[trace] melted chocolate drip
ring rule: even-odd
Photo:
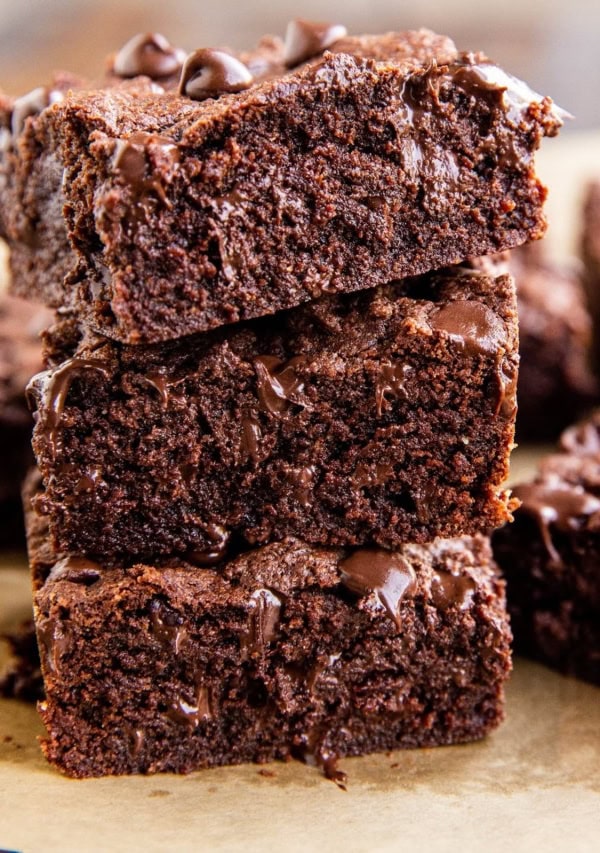
[[[261,457],[260,451],[260,447],[262,436],[261,426],[257,419],[252,415],[248,415],[242,418],[241,424],[242,430],[242,434],[240,446],[242,461],[250,460],[255,463],[259,462]]]
[[[347,30],[343,25],[321,22],[313,22],[301,19],[291,20],[288,25],[285,38],[284,51],[284,64],[289,68],[300,64],[320,54],[336,42],[347,35]]]
[[[62,657],[70,648],[70,638],[66,630],[63,622],[57,622],[54,617],[50,617],[37,626],[37,635],[39,644],[45,652],[43,659],[51,672],[58,673],[60,666],[60,661]]]
[[[68,581],[74,583],[90,586],[100,580],[102,572],[102,566],[96,562],[86,557],[76,556],[66,556],[55,564],[50,573],[50,577],[55,580],[59,579]]]
[[[450,303],[436,310],[431,316],[429,322],[432,330],[444,332],[470,356],[487,355],[493,355],[501,344],[505,341],[506,333],[503,321],[490,309],[480,302],[461,300]]]
[[[185,52],[172,46],[164,36],[158,33],[148,33],[135,35],[122,47],[115,57],[113,65],[113,70],[116,75],[125,78],[131,78],[141,75],[157,80],[179,74],[186,57]]]
[[[210,525],[207,530],[207,535],[211,542],[211,546],[205,549],[196,549],[188,551],[186,555],[186,559],[198,566],[204,567],[208,567],[216,565],[222,561],[226,555],[230,537],[230,533],[223,527],[216,525]]]
[[[377,414],[381,416],[387,401],[387,394],[397,399],[406,399],[407,395],[405,387],[405,382],[408,375],[413,371],[410,365],[395,363],[381,365],[377,376],[375,393]]]
[[[197,101],[218,97],[225,94],[238,93],[249,88],[253,82],[253,76],[247,67],[235,57],[225,51],[207,48],[196,51],[188,57],[183,68],[179,85],[179,93]]]
[[[537,525],[542,541],[551,563],[557,567],[563,566],[563,562],[552,540],[551,528],[566,532],[581,529],[589,518],[600,511],[600,499],[586,492],[579,486],[571,486],[565,483],[558,485],[543,482],[525,484],[515,487],[512,494],[523,502],[518,512],[527,515],[533,519]]]
[[[293,485],[296,499],[302,507],[307,508],[311,506],[312,500],[313,482],[316,471],[315,466],[306,466],[304,467],[291,469],[288,474],[289,479]]]
[[[153,149],[159,157],[167,161],[172,169],[176,168],[179,162],[179,149],[174,141],[164,136],[137,131],[132,134],[126,139],[117,139],[112,162],[113,169],[130,185],[133,192],[136,208],[143,210],[142,202],[149,193],[154,192],[165,206],[169,207],[170,203],[163,186],[149,167],[148,158],[149,150]]]
[[[172,701],[171,706],[166,714],[173,722],[186,727],[191,730],[196,729],[201,722],[209,720],[213,718],[213,713],[210,693],[208,688],[201,685],[198,686],[195,698],[195,703],[191,703],[179,695]]]
[[[150,618],[150,630],[154,637],[164,646],[172,648],[177,655],[183,643],[187,638],[187,630],[181,623],[169,624],[167,614],[161,614],[161,605],[159,601],[153,602]]]
[[[247,629],[240,637],[240,647],[242,660],[246,660],[263,655],[267,646],[276,636],[282,605],[282,600],[269,589],[259,589],[252,594],[249,605],[250,609]]]
[[[410,595],[414,588],[415,580],[414,570],[407,560],[399,554],[378,549],[362,549],[356,551],[349,557],[340,562],[339,567],[342,582],[351,592],[360,597],[374,594],[380,605],[384,607],[391,619],[400,627],[399,605],[405,595]]]
[[[505,368],[499,366],[497,375],[498,381],[498,399],[495,412],[496,415],[500,414],[504,418],[509,421],[513,419],[517,410],[517,397],[518,369],[515,367],[509,367],[510,372],[508,376],[505,372]]]
[[[109,381],[110,375],[105,363],[96,359],[87,359],[74,357],[66,361],[56,369],[34,377],[28,387],[30,401],[39,385],[45,398],[44,404],[45,420],[41,421],[43,433],[55,458],[60,446],[62,421],[67,398],[73,380],[88,372],[96,372]]]
[[[254,364],[257,375],[257,387],[259,400],[263,410],[272,414],[281,415],[287,411],[291,403],[301,406],[305,405],[300,398],[304,390],[304,380],[297,375],[296,369],[306,363],[306,359],[302,356],[294,357],[286,362],[272,356],[263,356],[255,359]]]
[[[476,589],[476,582],[469,575],[456,575],[444,570],[438,570],[433,576],[431,584],[431,594],[434,605],[443,610],[453,607],[461,609],[466,609],[470,606],[473,595]]]
[[[338,768],[339,755],[331,749],[325,745],[325,738],[320,730],[316,729],[303,736],[299,752],[299,756],[307,765],[321,768],[326,778],[339,786],[342,790],[346,791],[347,774]]]

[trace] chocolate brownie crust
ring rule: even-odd
[[[438,535],[459,535],[493,528],[509,517],[509,497],[503,489],[513,440],[518,353],[514,284],[510,276],[493,277],[465,269],[453,270],[345,297],[328,297],[278,316],[155,347],[124,347],[91,336],[74,345],[77,327],[64,323],[49,337],[48,354],[55,366],[34,380],[29,391],[37,406],[34,446],[46,489],[39,508],[49,516],[56,545],[65,552],[110,555],[194,554],[198,561],[217,560],[241,538],[250,543],[262,543],[291,534],[320,545],[378,544],[391,549],[407,541],[427,542]]]
[[[244,92],[196,102],[144,80],[109,89],[75,91],[27,122],[15,150],[5,158],[13,189],[6,231],[12,246],[15,291],[39,295],[54,305],[72,306],[96,329],[127,343],[154,342],[285,309],[327,293],[362,289],[517,245],[542,235],[545,191],[535,176],[532,158],[542,136],[556,134],[562,121],[554,106],[477,54],[458,54],[449,40],[425,32],[347,39],[331,46],[329,52],[279,77],[270,58],[269,72]],[[67,234],[45,232],[56,219],[48,214],[63,207]]]
[[[36,596],[36,620],[46,692],[40,711],[49,734],[42,745],[49,760],[69,775],[79,777],[126,773],[187,772],[206,766],[297,757],[322,765],[327,775],[342,783],[337,757],[399,748],[461,743],[482,737],[499,723],[503,715],[503,684],[510,669],[510,634],[504,604],[504,593],[484,537],[437,542],[427,546],[406,545],[393,554],[376,550],[344,551],[312,548],[294,539],[250,551],[229,563],[223,573],[171,561],[159,567],[138,564],[126,571],[71,557],[56,562]],[[41,569],[32,550],[32,568],[39,578],[49,570],[44,556]]]

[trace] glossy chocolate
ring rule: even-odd
[[[296,66],[320,54],[325,50],[347,35],[347,30],[343,25],[320,22],[313,22],[302,19],[291,20],[287,28],[284,47],[284,63],[289,68]]]
[[[239,93],[250,87],[253,82],[253,77],[248,68],[238,59],[225,51],[208,48],[204,48],[196,51],[188,57],[182,71],[179,87],[180,94],[195,100],[200,101],[210,98],[217,98],[221,95]]]
[[[521,501],[520,513],[530,516],[536,523],[543,543],[551,562],[557,566],[562,566],[562,559],[552,540],[552,529],[567,532],[583,528],[591,517],[600,512],[600,499],[587,492],[580,486],[572,486],[566,483],[535,482],[516,486],[513,490],[513,495]]]
[[[247,660],[264,655],[268,646],[276,636],[282,605],[282,599],[269,589],[261,588],[252,593],[249,604],[248,622],[247,627],[240,637],[240,648],[242,660]]]
[[[399,608],[403,598],[410,595],[414,588],[415,580],[414,570],[405,558],[398,554],[380,549],[362,549],[356,551],[350,556],[340,562],[339,567],[342,582],[351,592],[360,597],[374,594],[375,598],[399,627],[401,627]]]
[[[186,58],[185,52],[172,46],[164,36],[158,33],[146,33],[133,36],[114,57],[113,70],[116,75],[125,78],[131,78],[141,75],[157,80],[179,74]]]
[[[488,307],[480,302],[464,300],[458,300],[449,303],[433,312],[429,320],[432,330],[444,332],[469,356],[490,355],[496,352],[506,339],[506,329],[500,317]]]
[[[302,395],[304,388],[304,381],[298,374],[298,369],[306,363],[306,359],[301,356],[292,358],[286,362],[271,356],[262,356],[254,360],[254,364],[257,375],[257,387],[259,400],[263,411],[278,415],[284,414],[289,408],[292,403],[303,406]]]

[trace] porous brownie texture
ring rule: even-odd
[[[45,325],[51,322],[53,313],[39,306],[33,306],[20,299],[0,294],[0,544],[14,543],[24,536],[20,495],[22,482],[33,461],[31,447],[32,417],[25,400],[25,389],[32,375],[38,373],[42,366],[42,348],[39,336]]]
[[[198,101],[142,77],[93,89],[75,89],[30,118],[3,156],[2,227],[11,246],[14,292],[42,298],[54,306],[70,307],[100,332],[127,343],[157,342],[289,308],[325,294],[365,289],[540,238],[545,228],[542,207],[546,192],[535,175],[533,157],[543,135],[556,135],[562,122],[560,110],[479,54],[459,54],[450,39],[425,31],[343,38],[328,46],[327,51],[293,68],[276,41],[267,42],[268,62],[254,58],[252,83],[243,91]],[[11,103],[5,103],[4,122],[9,124]]]
[[[218,561],[241,540],[261,544],[290,534],[320,545],[358,545],[372,543],[391,548],[408,541],[428,542],[437,536],[466,535],[496,527],[509,517],[510,498],[503,488],[513,441],[518,355],[514,280],[460,268],[342,297],[329,297],[272,317],[152,347],[126,347],[92,335],[78,339],[76,323],[61,323],[48,337],[48,357],[54,366],[31,381],[30,396],[37,408],[34,447],[46,488],[39,507],[49,518],[54,540],[60,551],[108,556],[183,554],[201,563]]]
[[[30,554],[36,583],[35,615],[47,699],[38,706],[48,733],[42,744],[46,757],[68,775],[80,777],[130,773],[188,772],[202,767],[297,757],[324,767],[326,775],[343,785],[344,775],[336,766],[338,757],[410,747],[445,745],[475,740],[490,732],[503,718],[504,682],[510,670],[510,635],[502,582],[498,577],[487,538],[440,540],[427,546],[405,545],[394,553],[373,549],[353,551],[314,548],[291,538],[238,555],[221,573],[175,561],[107,568],[81,557],[47,562],[48,547],[39,560],[34,548]]]
[[[582,224],[581,253],[585,269],[584,281],[589,309],[591,313],[593,322],[593,361],[596,373],[600,374],[600,181],[589,183],[585,191],[582,213]]]
[[[520,360],[518,390],[517,441],[555,441],[562,430],[593,406],[600,397],[600,388],[591,368],[591,320],[585,300],[580,267],[575,263],[561,265],[547,258],[543,242],[511,251],[508,266],[516,281],[519,320]]]
[[[494,555],[506,578],[508,599],[516,651],[526,654],[564,672],[600,684],[600,410],[594,416],[563,432],[558,452],[543,458],[534,481],[514,487],[514,495],[523,503],[515,512],[515,522],[495,532],[493,539]]]

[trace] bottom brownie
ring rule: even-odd
[[[539,660],[561,671],[600,684],[600,410],[591,418],[565,431],[560,440],[560,451],[543,458],[534,481],[516,487],[512,493],[523,503],[515,514],[515,521],[496,532],[493,537],[494,555],[506,577],[509,608],[517,651]]]
[[[322,766],[329,777],[341,782],[336,757],[400,748],[460,743],[481,738],[503,718],[503,685],[510,669],[510,636],[502,582],[497,575],[488,540],[482,537],[438,541],[428,546],[407,545],[393,553],[374,549],[349,551],[314,548],[290,539],[239,555],[219,571],[178,564],[105,568],[82,558],[64,558],[53,565],[39,528],[30,532],[31,561],[36,586],[35,615],[46,693],[41,712],[48,734],[42,746],[48,759],[70,775],[78,777],[164,771],[187,772],[207,766],[298,757]]]

